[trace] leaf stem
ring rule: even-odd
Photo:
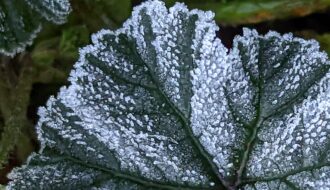
[[[243,156],[239,165],[239,168],[236,173],[236,180],[234,184],[235,190],[241,184],[243,173],[245,172],[247,163],[249,159],[254,144],[257,137],[257,133],[260,127],[265,119],[262,112],[262,99],[264,83],[263,78],[260,74],[261,72],[262,74],[262,65],[259,65],[258,69],[259,71],[259,76],[257,86],[258,90],[257,97],[258,103],[256,107],[256,113],[255,120],[252,121],[249,127],[252,131],[247,139],[246,148],[243,154]],[[259,55],[261,55],[260,53],[259,51]]]
[[[250,136],[248,140],[246,145],[246,149],[244,152],[239,168],[237,172],[236,182],[235,183],[235,187],[239,186],[241,184],[241,180],[243,173],[245,169],[251,152],[255,141],[257,136],[257,132],[261,125],[263,121],[264,121],[262,117],[258,116],[257,121],[256,119],[256,124],[253,126],[251,135]]]
[[[33,78],[35,74],[35,70],[30,66],[28,58],[27,60],[21,69],[19,77],[14,75],[15,81],[10,81],[10,77],[7,75],[10,71],[9,67],[11,63],[3,63],[8,70],[5,70],[8,72],[2,72],[3,76],[0,80],[5,84],[1,85],[0,96],[1,103],[0,106],[0,112],[4,119],[4,126],[3,131],[0,136],[0,168],[6,163],[8,156],[15,146],[17,146],[18,140],[24,136],[23,131],[28,129],[30,123],[29,122],[26,117],[27,108],[29,104],[30,94],[33,82]],[[27,151],[32,151],[31,145],[27,144],[23,146]],[[20,158],[21,160],[26,159],[24,158]],[[6,83],[3,81],[9,81]]]

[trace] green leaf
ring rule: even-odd
[[[69,58],[73,60],[75,60],[79,57],[78,52],[78,48],[82,45],[88,44],[89,40],[89,33],[88,29],[84,26],[78,25],[80,26],[74,26],[67,29],[64,29],[62,33],[60,42],[59,47],[59,56],[62,57]]]
[[[35,45],[32,52],[31,53],[31,57],[33,61],[34,65],[35,65],[42,68],[48,67],[52,65],[55,59],[58,54],[56,50],[56,49],[59,45],[58,46],[60,39],[57,37],[53,38],[50,38],[35,44]]]
[[[33,40],[41,29],[42,18],[46,18],[46,19],[55,23],[59,24],[64,22],[66,17],[70,11],[70,6],[68,0],[44,0],[40,1],[28,0],[5,0],[0,2],[0,53],[10,56],[14,56],[16,54],[25,50],[26,46],[31,45]]]
[[[50,189],[54,188],[79,189],[261,189],[311,189],[330,188],[330,143],[329,138],[330,130],[328,122],[330,117],[330,85],[329,60],[324,52],[320,52],[318,42],[295,38],[290,34],[281,35],[273,31],[263,36],[252,30],[244,29],[244,34],[235,38],[233,47],[229,52],[216,37],[217,27],[213,19],[213,13],[195,10],[190,11],[182,4],[177,4],[168,10],[161,1],[148,1],[135,8],[130,19],[125,22],[122,28],[115,31],[103,30],[92,36],[93,44],[80,50],[80,57],[73,70],[69,79],[71,85],[62,88],[57,97],[51,97],[46,106],[39,110],[40,119],[37,128],[38,136],[42,146],[40,152],[31,155],[26,165],[13,171],[9,176],[12,180],[7,189]]]

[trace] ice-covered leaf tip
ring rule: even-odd
[[[39,111],[40,119],[36,129],[43,148],[39,152],[31,155],[26,165],[11,172],[8,189],[229,189],[330,189],[330,184],[330,122],[330,84],[329,61],[325,53],[320,52],[317,42],[271,32],[265,35],[260,35],[254,30],[244,29],[244,34],[235,38],[233,48],[229,51],[222,45],[215,33],[218,29],[214,21],[212,13],[195,10],[190,11],[182,4],[177,4],[168,10],[161,1],[147,1],[133,10],[132,17],[125,22],[122,28],[115,31],[103,30],[92,36],[93,44],[81,49],[79,61],[75,65],[69,80],[71,85],[62,88],[56,98],[50,98],[46,106]]]
[[[27,45],[31,45],[34,38],[41,28],[41,22],[45,19],[51,22],[58,24],[64,23],[67,16],[71,10],[69,0],[1,0],[0,3],[0,54],[8,55],[9,56],[13,56],[18,53],[24,51]]]

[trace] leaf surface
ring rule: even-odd
[[[327,180],[330,176],[329,139],[329,126],[327,122],[329,117],[329,61],[325,53],[319,51],[319,47],[316,41],[306,41],[288,34],[282,36],[272,31],[263,36],[253,30],[245,29],[243,35],[235,38],[233,47],[229,52],[215,36],[218,28],[214,22],[212,12],[190,11],[182,4],[178,4],[167,10],[161,1],[149,1],[135,8],[130,19],[125,22],[122,28],[115,31],[103,30],[92,36],[93,44],[81,49],[79,59],[69,78],[71,85],[62,88],[56,98],[51,97],[46,106],[39,111],[40,119],[36,129],[43,147],[40,152],[32,155],[26,165],[13,171],[9,176],[12,180],[7,189],[48,189],[62,185],[68,189],[84,187],[88,189],[186,189],[291,189],[316,189],[330,186]]]

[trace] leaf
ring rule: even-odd
[[[33,62],[37,67],[44,68],[51,66],[55,59],[58,55],[56,49],[59,45],[59,41],[61,40],[57,37],[53,38],[49,38],[45,40],[38,42],[34,45],[33,51],[31,53],[31,57]]]
[[[22,0],[14,0],[12,1],[1,1],[0,4],[0,53],[7,55],[12,56],[19,52],[23,51],[27,45],[31,45],[32,41],[41,28],[40,23],[37,19],[34,19],[34,15],[31,9],[21,5]]]
[[[9,176],[12,180],[7,189],[50,189],[63,187],[67,189],[251,189],[317,189],[330,187],[329,126],[329,82],[330,78],[329,67],[330,63],[325,53],[319,51],[318,42],[295,38],[290,34],[280,35],[272,31],[263,36],[253,30],[245,29],[243,36],[235,37],[233,49],[229,52],[216,37],[217,26],[213,20],[214,14],[196,10],[190,11],[181,3],[167,10],[161,1],[148,1],[135,8],[130,19],[125,22],[122,28],[115,31],[103,30],[92,36],[93,44],[80,50],[80,60],[76,63],[69,79],[71,85],[60,90],[57,98],[51,97],[45,107],[39,110],[40,119],[36,129],[42,145],[40,152],[31,155],[26,165],[13,171]]]
[[[70,4],[68,0],[41,0],[43,1],[37,0],[25,0],[30,6],[38,12],[41,16],[49,21],[54,22],[52,23],[60,24],[64,23],[71,10]]]
[[[76,26],[73,26],[63,30],[60,41],[59,46],[59,51],[60,57],[71,58],[69,59],[75,60],[79,57],[78,52],[78,47],[79,47],[84,44],[88,44],[89,40],[89,32],[86,26],[80,25]]]
[[[66,0],[44,0],[40,1],[30,0],[6,0],[0,2],[0,53],[10,56],[14,56],[16,54],[25,50],[26,46],[31,45],[33,40],[41,29],[42,17],[57,24],[63,23],[66,17],[70,11],[70,3]]]

